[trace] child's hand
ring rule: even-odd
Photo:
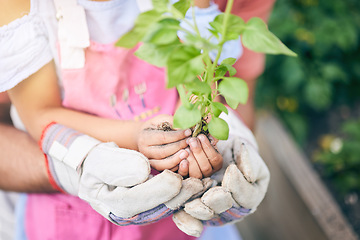
[[[189,138],[188,142],[189,146],[187,149],[189,153],[187,159],[189,163],[189,171],[188,173],[189,177],[194,177],[200,179],[206,177],[210,177],[214,173],[220,170],[222,166],[223,162],[223,158],[221,154],[217,151],[206,136],[201,134],[195,138]],[[180,174],[183,175],[184,173]]]
[[[186,159],[189,155],[185,148],[189,145],[185,142],[191,135],[191,129],[183,130],[162,130],[157,127],[166,121],[172,125],[173,117],[168,115],[160,115],[145,122],[139,134],[138,141],[138,147],[139,151],[149,158],[151,166],[158,171],[162,171],[168,169],[175,171],[179,170],[179,174],[186,176],[188,171],[182,169],[189,167],[186,161],[180,164],[182,160]]]

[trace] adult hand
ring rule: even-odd
[[[229,139],[225,141],[221,141],[217,144],[218,148],[224,159],[224,166],[225,172],[221,171],[213,177],[217,179],[221,182],[221,186],[212,187],[201,197],[185,204],[184,210],[175,213],[173,217],[174,221],[181,230],[190,235],[199,236],[204,225],[220,225],[241,220],[245,216],[255,211],[257,207],[265,196],[270,178],[270,174],[266,165],[258,153],[256,143],[251,133],[239,119],[230,111],[229,116],[223,117],[229,123],[230,133]]]
[[[163,209],[158,206],[169,201],[169,207],[179,206],[194,194],[203,189],[203,183],[199,180],[196,188],[188,188],[186,183],[183,183],[181,176],[170,171],[166,171],[154,177],[150,176],[150,166],[147,157],[136,151],[118,148],[114,143],[102,143],[90,137],[58,124],[51,124],[45,129],[41,143],[42,149],[47,155],[50,176],[53,183],[59,190],[78,196],[89,203],[94,209],[106,218],[117,224],[123,223],[116,221],[115,216],[131,222],[136,215],[138,223],[142,220],[146,222],[150,221],[148,215],[140,213],[150,210],[154,212],[152,221],[163,218]]]

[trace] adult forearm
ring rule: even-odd
[[[37,145],[37,143],[26,133],[18,130],[11,126],[0,123],[0,189],[9,191],[30,192],[50,192],[54,191],[49,182],[45,165],[44,156]]]

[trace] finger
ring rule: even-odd
[[[148,158],[159,159],[164,159],[174,154],[180,150],[178,149],[184,149],[189,145],[186,143],[186,139],[183,139],[183,140],[167,144],[163,145],[157,145],[149,146],[146,150],[146,155]]]
[[[268,178],[263,180],[260,185],[259,182],[256,184],[252,184],[248,182],[240,171],[234,163],[228,166],[225,172],[222,185],[227,191],[231,192],[232,197],[233,197],[237,204],[245,208],[250,209],[255,209],[260,203],[263,199],[265,195],[268,184]]]
[[[182,177],[178,174],[172,172],[167,170],[142,183],[131,188],[124,188],[118,187],[114,189],[105,187],[96,190],[97,201],[104,205],[101,209],[108,209],[116,215],[123,218],[128,218],[140,213],[148,210],[168,201],[178,195],[182,186]]]
[[[191,136],[192,133],[190,129],[171,131],[166,131],[155,129],[148,129],[144,130],[144,135],[146,138],[149,145],[150,146],[167,144],[179,141]]]
[[[179,165],[181,161],[189,156],[189,154],[186,150],[182,149],[175,154],[168,157],[164,159],[151,159],[149,160],[151,167],[159,171],[162,171],[166,169],[170,169],[174,168],[178,165]]]
[[[209,135],[209,139],[211,144],[214,146],[216,146],[216,145],[219,141],[219,140],[215,138],[211,135]]]
[[[189,161],[185,159],[181,161],[178,167],[178,174],[179,174],[184,177],[188,175],[189,173]]]
[[[201,222],[201,221],[193,217],[184,211],[182,210],[180,210],[173,215],[173,220],[179,229],[188,235],[194,236],[199,238],[203,230],[203,226]]]
[[[204,177],[203,176],[198,164],[198,163],[192,152],[191,152],[189,148],[186,148],[187,152],[188,150],[189,156],[188,155],[187,159],[189,163],[189,177],[192,177],[200,179]]]
[[[213,171],[212,165],[210,164],[209,160],[202,147],[202,145],[199,140],[198,138],[190,138],[189,143],[190,149],[197,162],[198,165],[203,176],[206,177],[211,176],[211,175]]]
[[[214,213],[218,214],[223,212],[229,209],[233,206],[233,201],[234,201],[231,195],[231,193],[224,188],[220,186],[217,186],[210,189],[206,192],[204,194],[201,198],[201,201],[207,206],[214,211]]]
[[[182,181],[182,187],[180,193],[175,197],[169,201],[164,204],[169,208],[173,210],[177,210],[178,209],[194,195],[198,193],[203,190],[203,184],[201,180],[200,179],[192,178],[188,178]]]
[[[169,170],[173,172],[177,172],[179,168],[179,166],[180,164],[170,169]]]
[[[200,198],[197,198],[185,204],[184,211],[194,217],[200,220],[208,220],[214,217],[214,211],[207,206],[202,202]]]
[[[213,171],[214,173],[222,168],[223,160],[223,159],[220,153],[216,150],[212,144],[206,136],[202,134],[201,133],[198,137],[198,138],[200,141],[202,148],[204,151],[212,167]]]

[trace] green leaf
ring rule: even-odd
[[[185,86],[187,90],[193,93],[207,94],[211,94],[212,90],[210,86],[206,83],[202,81],[198,80],[200,79],[195,79],[194,81],[187,83],[185,83]]]
[[[227,122],[222,119],[214,116],[208,124],[208,128],[211,135],[217,139],[221,140],[225,140],[228,139],[229,131],[229,127],[227,123]]]
[[[141,45],[135,53],[136,56],[145,61],[156,66],[160,67],[164,67],[166,64],[168,58],[171,53],[176,47],[180,45],[180,42],[177,38],[172,44],[162,45],[158,45],[150,43],[145,43]]]
[[[216,17],[214,21],[209,23],[209,24],[212,28],[209,29],[209,30],[212,34],[213,35],[217,38],[218,38],[220,37],[220,33],[222,28],[222,24],[218,21],[215,20],[217,20]]]
[[[225,59],[220,63],[223,64],[227,64],[232,66],[233,65],[234,65],[237,60],[235,59],[237,58],[235,58],[230,57]]]
[[[230,76],[232,76],[236,74],[237,70],[233,67],[231,65],[227,64],[223,63],[225,64],[221,64],[226,67],[227,71],[228,71]]]
[[[339,65],[332,63],[323,64],[325,65],[320,69],[324,79],[331,81],[340,81],[347,82],[347,76],[344,69],[339,66]]]
[[[174,124],[174,128],[178,128],[185,129],[193,127],[193,126],[201,121],[201,114],[199,109],[193,106],[191,109],[189,109],[184,106],[180,106],[175,113],[173,122]]]
[[[177,88],[178,94],[179,94],[182,105],[189,109],[191,109],[193,106],[193,104],[191,104],[190,99],[187,95],[186,91],[184,87],[184,85],[179,85],[175,88]]]
[[[215,75],[216,77],[220,77],[224,76],[228,71],[229,73],[229,75],[232,76],[236,74],[237,70],[235,68],[228,64],[223,63],[223,64],[220,65],[216,67],[215,71]]]
[[[140,14],[136,20],[134,28],[120,38],[115,45],[119,47],[129,48],[133,48],[134,47],[140,42],[147,32],[150,25],[151,25],[161,19],[162,17],[161,13],[155,10],[149,10],[151,11],[144,12]]]
[[[228,114],[228,110],[225,106],[225,105],[219,102],[212,102],[211,105],[211,109],[215,117],[218,117],[222,112],[226,112],[224,113]]]
[[[235,75],[237,71],[236,70],[232,65],[235,64],[236,60],[235,58],[227,58],[223,60],[221,64],[216,67],[215,71],[215,75],[216,77],[220,77],[225,76],[225,75],[228,71],[230,76],[231,76]]]
[[[216,39],[219,39],[220,38],[219,33],[220,32],[215,31],[217,30],[211,29],[209,27],[208,31],[209,29],[209,33],[210,31],[214,37],[215,35]]]
[[[204,70],[204,65],[200,51],[200,50],[190,46],[179,46],[171,52],[167,62],[167,77],[168,81],[167,86],[169,88],[174,87],[180,84],[193,81],[196,77],[196,76],[201,74]]]
[[[182,17],[185,17],[186,12],[187,12],[190,7],[191,3],[189,0],[181,0],[173,4],[174,8],[178,10],[182,15]]]
[[[236,109],[239,103],[245,104],[248,98],[248,93],[249,93],[247,85],[245,81],[239,78],[233,77],[224,77],[222,81],[220,82],[219,87],[219,92],[224,96],[227,103],[231,108]]]
[[[274,34],[269,31],[265,22],[261,18],[253,17],[246,23],[246,27],[242,35],[242,42],[245,47],[256,52],[261,52],[271,54],[283,54],[291,56],[297,56],[297,54],[292,51],[283,44]]]
[[[220,65],[216,67],[215,72],[215,77],[222,77],[226,75],[224,74],[226,74],[228,70],[226,66],[222,65]]]
[[[167,18],[168,19],[163,19],[160,21],[152,25],[145,36],[143,40],[144,42],[162,45],[168,44],[178,40],[177,31],[178,31],[178,27],[180,23],[178,20]]]
[[[236,40],[241,35],[244,30],[245,26],[245,22],[244,21],[241,17],[231,14],[229,16],[227,29],[226,30],[226,34],[225,41],[232,40]],[[224,18],[225,14],[219,14],[214,20],[214,21],[209,23],[212,28],[216,31],[220,33],[222,32]]]
[[[329,108],[330,105],[332,100],[332,87],[329,81],[324,81],[324,79],[314,77],[314,78],[309,79],[309,82],[305,85],[304,92],[304,98],[307,103],[314,109],[318,111],[324,110]]]
[[[153,8],[154,9],[156,9],[158,11],[163,13],[163,12],[167,11],[169,2],[169,0],[152,0]]]

